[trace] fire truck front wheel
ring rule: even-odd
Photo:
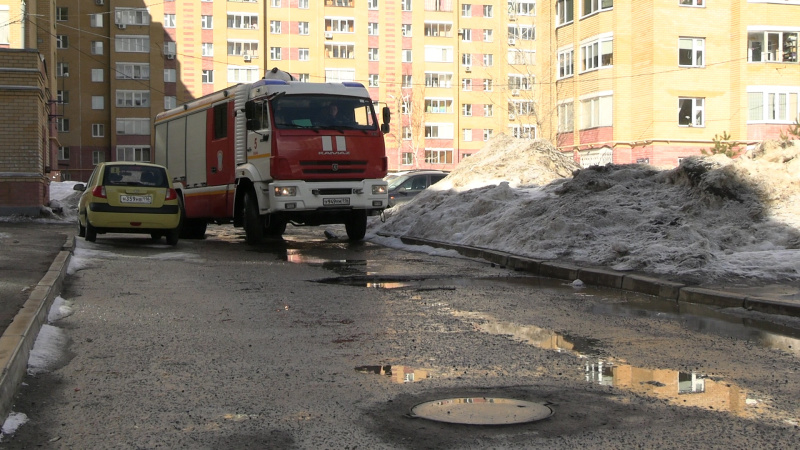
[[[366,210],[355,210],[351,212],[350,216],[345,225],[346,230],[349,240],[354,241],[363,239],[366,233],[367,225],[367,214]]]
[[[258,203],[254,192],[250,191],[245,194],[243,204],[243,225],[245,232],[245,239],[248,244],[255,244],[260,242],[263,240],[265,231],[264,221],[259,215]]]
[[[271,214],[267,219],[267,223],[265,227],[265,234],[272,237],[279,237],[283,235],[286,229],[287,224],[286,220],[280,217],[276,214]]]

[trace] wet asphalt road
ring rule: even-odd
[[[561,282],[529,278],[483,262],[430,256],[323,237],[321,229],[289,230],[286,241],[248,247],[236,229],[212,226],[213,235],[203,241],[182,241],[174,248],[136,236],[100,236],[94,245],[79,239],[74,260],[88,265],[66,279],[65,297],[75,312],[54,324],[67,340],[65,356],[47,373],[27,377],[13,409],[31,420],[0,444],[4,448],[579,448],[791,448],[799,439],[798,323],[770,327],[766,318],[741,311],[684,311],[634,294],[563,286]],[[535,423],[497,427],[447,424],[409,417],[413,406],[429,400],[515,398],[547,405],[555,415]],[[744,319],[762,324],[762,329],[741,326]]]

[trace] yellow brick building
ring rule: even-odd
[[[0,106],[0,210],[0,215],[38,215],[41,207],[49,204],[49,183],[54,169],[53,164],[58,141],[53,125],[53,94],[50,88],[54,80],[54,41],[51,30],[52,2],[16,2],[0,1]]]
[[[451,169],[499,132],[523,139],[541,137],[552,141],[582,164],[643,162],[666,167],[676,166],[679,159],[713,146],[714,137],[728,133],[732,140],[746,144],[777,136],[797,118],[800,71],[795,48],[800,20],[800,0],[705,1],[701,0],[271,0],[242,1],[204,0],[92,0],[57,0],[55,25],[61,74],[56,83],[62,106],[60,166],[71,179],[84,179],[99,160],[150,159],[152,119],[158,112],[233,84],[261,79],[265,71],[277,66],[306,82],[357,80],[367,86],[374,100],[388,104],[393,110],[392,132],[386,136],[390,169],[432,168]]]

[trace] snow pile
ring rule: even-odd
[[[386,211],[386,223],[371,221],[372,232],[396,236],[406,235],[433,240],[493,249],[544,260],[558,259],[588,266],[606,266],[617,270],[650,273],[692,283],[721,279],[756,278],[765,280],[800,279],[800,227],[798,175],[800,168],[800,145],[783,146],[768,143],[736,161],[720,155],[685,160],[677,169],[661,170],[645,165],[610,165],[580,169],[544,141],[520,141],[501,136],[465,162],[441,182],[416,197],[413,201]]]

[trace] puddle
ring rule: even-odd
[[[667,369],[656,369],[636,367],[610,358],[598,358],[599,341],[588,339],[576,339],[545,329],[530,325],[521,325],[502,321],[488,314],[474,312],[450,311],[454,316],[462,320],[468,321],[480,331],[490,334],[507,336],[512,339],[530,344],[538,348],[572,354],[584,366],[585,380],[591,383],[623,389],[641,395],[662,399],[679,406],[690,406],[722,411],[728,411],[737,415],[750,418],[765,414],[766,405],[763,400],[755,398],[754,394],[723,380],[713,379],[704,374],[696,372],[683,372]]]
[[[367,366],[361,366],[354,368],[358,372],[368,374],[382,375],[390,378],[392,382],[400,384],[416,382],[431,378],[432,376],[431,371],[423,369],[416,369],[408,366],[398,365],[369,365]]]
[[[760,320],[732,316],[714,308],[702,305],[655,300],[639,300],[633,299],[622,303],[609,304],[605,303],[596,303],[591,308],[591,312],[595,313],[627,317],[639,317],[674,320],[679,323],[685,328],[695,332],[710,333],[725,337],[748,341],[765,348],[779,349],[800,358],[800,330],[782,325]]]
[[[545,419],[553,415],[553,410],[545,404],[513,399],[485,397],[470,397],[466,398],[455,398],[436,400],[417,405],[412,408],[410,418],[421,418],[446,423],[476,425],[506,425],[527,423]]]

